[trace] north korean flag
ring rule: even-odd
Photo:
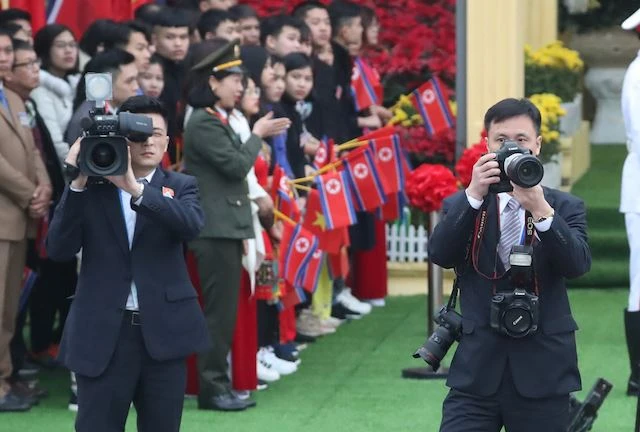
[[[332,230],[337,228],[346,227],[355,224],[357,220],[355,211],[346,174],[345,172],[336,172],[317,176],[315,180],[319,194],[327,230]]]
[[[318,170],[331,163],[335,161],[335,153],[334,148],[335,144],[333,139],[328,138],[325,136],[320,142],[320,143],[313,160],[313,165],[316,170]]]
[[[319,241],[319,249],[331,253],[337,253],[343,245],[347,245],[348,235],[348,229],[345,227],[328,230],[326,224],[326,219],[324,215],[319,191],[313,188],[308,194],[303,223],[303,227],[315,235]]]
[[[352,71],[351,82],[350,88],[354,101],[355,107],[357,112],[363,111],[373,105],[380,105],[382,98],[381,86],[379,77],[371,67],[363,61],[361,57],[356,57]]]
[[[402,161],[403,156],[401,152],[398,135],[393,135],[384,138],[372,139],[369,143],[371,150],[375,156],[376,165],[379,173],[384,179],[388,187],[388,195],[399,191],[404,188],[405,179]]]
[[[281,277],[287,282],[294,286],[298,286],[298,282],[302,280],[304,268],[305,269],[318,247],[318,241],[316,237],[300,225],[293,226],[285,223],[281,242],[282,248],[280,252],[279,263],[281,271]]]
[[[324,252],[319,249],[312,254],[311,258],[305,267],[301,275],[301,277],[297,285],[310,293],[314,293],[317,287],[323,263],[324,263]]]
[[[278,165],[275,166],[273,176],[273,182],[271,190],[271,194],[272,198],[277,205],[277,210],[278,210],[297,222],[300,218],[300,211],[289,183],[289,179],[282,168]]]
[[[344,160],[345,171],[349,180],[355,200],[357,210],[362,211],[373,210],[383,205],[386,201],[386,196],[391,192],[384,178],[379,175],[374,159],[374,157],[369,147],[361,147],[348,155]]]
[[[372,139],[382,138],[390,136],[396,134],[395,126],[389,125],[372,131],[357,138],[355,140],[362,142],[368,141]]]
[[[377,210],[377,217],[381,220],[389,222],[393,222],[399,219],[403,221],[404,215],[404,206],[406,205],[407,201],[404,191],[398,192],[387,195],[386,199],[387,199],[386,203]]]
[[[440,81],[437,77],[434,77],[423,84],[417,89],[413,91],[411,99],[414,106],[421,116],[427,133],[432,136],[443,130],[452,128],[454,124],[454,117],[449,106],[448,98]]]

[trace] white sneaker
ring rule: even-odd
[[[386,304],[385,298],[379,298],[375,299],[369,299],[364,301],[374,307],[384,307]]]
[[[264,360],[263,356],[261,356],[261,353],[264,348],[261,348],[257,355],[257,376],[259,380],[266,382],[274,382],[280,379],[280,373],[274,369],[271,364]]]
[[[372,307],[370,304],[362,302],[353,296],[350,288],[346,288],[336,297],[337,301],[338,301],[348,308],[363,315],[371,313]]]
[[[327,318],[319,321],[325,326],[337,329],[344,321],[337,318],[331,316]]]
[[[299,316],[296,322],[296,327],[298,332],[305,335],[316,337],[330,334],[335,333],[336,329],[328,325],[324,324],[314,315],[310,313],[304,313]]]
[[[297,366],[295,363],[286,361],[279,358],[275,355],[271,349],[267,348],[261,348],[258,353],[259,359],[260,357],[260,362],[264,362],[266,365],[270,365],[269,369],[277,371],[281,376],[285,375],[289,375],[297,371]]]

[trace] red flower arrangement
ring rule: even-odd
[[[462,186],[465,188],[469,185],[471,180],[473,167],[481,156],[487,153],[487,147],[484,138],[486,138],[486,131],[483,130],[481,134],[481,141],[470,147],[466,148],[455,166],[455,171]]]
[[[384,2],[377,2],[370,0],[351,0],[355,3],[367,6],[374,9],[381,25],[380,40],[381,48],[371,52],[369,57],[373,65],[382,76],[397,74],[409,74],[422,77],[437,74],[450,82],[455,76],[455,0],[388,0]],[[254,7],[260,16],[266,16],[290,12],[305,0],[240,0]],[[325,4],[329,4],[331,0],[320,0]]]
[[[436,164],[422,164],[411,172],[406,181],[406,192],[411,206],[421,210],[426,213],[441,210],[443,200],[454,193],[458,190],[457,181],[451,170],[442,165]]]
[[[455,156],[455,129],[443,130],[435,136],[428,136],[423,126],[405,127],[397,126],[396,131],[400,138],[402,147],[408,152],[417,155],[422,159],[452,163]]]

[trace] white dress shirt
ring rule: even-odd
[[[129,247],[131,248],[136,225],[137,213],[132,209],[130,204],[131,196],[129,193],[119,189],[120,195],[121,205],[125,222]],[[138,311],[139,309],[137,290],[135,283],[132,279],[130,292],[126,304],[126,310]],[[139,181],[145,180],[149,183],[156,171],[155,168],[151,173]],[[135,202],[136,205],[140,205],[144,198],[144,195]]]
[[[498,193],[500,220],[500,226],[504,226],[504,211],[509,201],[512,197],[508,192]],[[549,230],[554,217],[550,217],[539,223],[534,223],[537,232],[544,232]],[[465,191],[469,204],[476,210],[480,208],[484,200],[478,200],[472,197]],[[525,209],[520,205],[518,212],[519,212],[519,216],[522,222],[522,232],[524,232],[525,226]]]

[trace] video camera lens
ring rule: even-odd
[[[113,165],[116,160],[117,155],[113,147],[106,143],[99,143],[91,150],[91,163],[101,169],[105,169]]]
[[[542,164],[534,155],[518,153],[507,157],[504,163],[505,171],[510,180],[519,186],[526,188],[530,188],[535,186],[541,182],[544,174],[544,169]]]

